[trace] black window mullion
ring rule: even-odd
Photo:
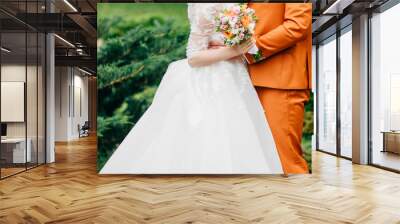
[[[316,125],[315,135],[316,145],[316,149],[319,150],[319,74],[319,52],[318,54],[319,48],[319,44],[317,44],[315,50],[315,60],[316,64],[315,71],[316,72],[315,77],[315,89],[316,87],[315,94],[316,92],[315,96],[316,96],[314,100],[315,104],[315,111],[316,121],[315,119]]]
[[[40,33],[36,32],[36,59],[37,57],[36,66],[36,120],[37,118],[36,123],[36,166],[40,165],[39,164],[39,68],[39,34]],[[37,0],[36,3],[36,9],[37,15],[39,12],[39,1]]]
[[[24,94],[25,98],[24,103],[24,111],[25,131],[25,169],[26,171],[28,167],[27,164],[27,158],[28,160],[27,149],[28,145],[27,138],[27,97],[27,84],[28,62],[28,27],[26,23],[25,28],[25,83]],[[25,2],[25,21],[27,21],[27,0]]]
[[[341,157],[341,116],[340,112],[341,112],[340,108],[341,98],[340,89],[341,79],[341,75],[340,48],[340,39],[341,33],[338,26],[336,34],[336,152],[337,156]]]
[[[1,119],[1,88],[2,72],[1,74],[2,60],[2,53],[0,49],[0,124],[2,124]],[[1,160],[2,162],[1,156],[2,148],[2,144],[0,144],[0,179],[2,179],[2,172],[1,174],[2,168],[2,164]],[[2,22],[0,22],[0,47],[2,47],[2,34],[1,30],[2,26]],[[1,137],[2,133],[0,135]],[[0,131],[1,132],[1,130]]]
[[[368,88],[367,93],[368,91],[367,100],[367,109],[368,107],[367,114],[368,123],[367,126],[367,132],[368,138],[367,136],[368,146],[367,144],[368,152],[367,159],[368,164],[373,164],[373,156],[372,135],[372,85],[371,80],[372,82],[372,59],[371,61],[372,53],[372,28],[371,30],[372,24],[371,22],[372,18],[372,10],[368,10],[367,30],[367,44],[368,48],[367,59],[367,67],[368,65],[367,74],[367,82]]]
[[[44,69],[44,78],[43,76],[44,82],[44,126],[44,137],[43,135],[44,141],[44,164],[48,163],[47,162],[47,118],[47,41],[48,34],[46,31],[44,34],[44,57],[43,55],[44,61],[44,67],[42,70]],[[47,2],[45,3],[46,5],[45,11],[47,14]]]

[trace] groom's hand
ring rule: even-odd
[[[255,40],[253,39],[249,39],[247,40],[241,44],[240,45],[236,45],[232,47],[237,53],[237,56],[245,54],[254,46],[255,42]]]
[[[208,47],[210,49],[217,49],[221,47],[222,47],[226,46],[221,42],[217,41],[210,41]]]

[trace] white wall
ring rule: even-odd
[[[75,75],[77,70],[75,70],[74,81],[73,86],[74,84],[74,93],[73,91],[74,96],[72,96],[74,100],[73,117],[71,127],[72,127],[71,134],[72,136],[77,137],[79,133],[77,128],[78,124],[83,125],[85,121],[88,121],[88,80],[87,76],[81,76],[82,73],[79,73],[79,75]],[[79,104],[79,100],[81,101]]]
[[[55,70],[55,141],[68,141],[68,119],[69,115],[68,113],[69,107],[68,102],[69,98],[68,93],[68,87],[70,82],[70,78],[68,75],[69,68],[65,67],[56,67]]]
[[[3,113],[22,113],[23,120],[19,122],[5,122],[7,125],[7,137],[12,138],[24,138],[26,135],[29,140],[31,150],[32,160],[35,163],[37,158],[39,163],[44,163],[45,138],[44,140],[45,131],[44,128],[45,124],[44,115],[44,98],[45,100],[44,91],[44,76],[41,66],[31,65],[25,66],[25,64],[11,63],[2,64],[1,68],[2,82],[24,82],[26,86],[26,108],[25,105],[25,99],[22,103],[22,107],[18,108],[7,107],[3,105],[1,109]],[[7,95],[9,92],[3,92],[6,89],[2,89],[2,97],[8,98]],[[24,94],[24,89],[22,89],[18,94]],[[26,121],[24,117],[26,111]]]
[[[36,80],[32,80],[31,74],[36,73],[36,67],[31,66],[25,67],[25,65],[17,64],[3,64],[1,67],[1,76],[2,74],[1,81],[4,82],[14,82],[14,81],[27,83],[25,79],[26,73],[26,68],[28,72],[28,82],[30,86],[34,85],[34,88],[27,88],[27,106],[30,106],[30,108],[27,108],[28,132],[28,137],[31,132],[34,132],[29,130],[35,130],[35,136],[36,134],[36,121],[37,117],[36,113],[31,112],[33,111],[36,112],[36,87],[35,89],[36,84]],[[25,137],[25,130],[26,122],[7,122],[7,133],[8,137]],[[7,110],[7,108],[2,108],[2,110]],[[24,108],[21,109],[24,110]]]
[[[56,75],[55,108],[56,131],[55,136],[55,141],[67,141],[79,138],[78,125],[83,125],[88,119],[88,78],[81,72],[78,69],[70,67],[56,67]],[[79,111],[81,105],[81,112]]]
[[[1,66],[1,80],[4,81],[18,81],[25,82],[25,73],[26,75],[25,69],[26,69],[25,65],[13,64],[6,64]],[[7,123],[7,136],[10,137],[25,137],[25,122],[9,122],[11,123]],[[0,109],[4,110],[7,108],[2,108]]]

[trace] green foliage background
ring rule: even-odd
[[[97,53],[98,67],[98,156],[98,171],[102,167],[127,134],[151,103],[158,85],[169,63],[186,57],[185,52],[189,29],[189,25],[186,12],[186,4],[176,3],[161,4],[149,3],[100,3],[98,7],[98,49]],[[311,166],[311,136],[313,128],[312,121],[312,100],[306,109],[303,146],[305,150],[305,157]]]

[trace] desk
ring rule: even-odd
[[[26,153],[25,150],[25,138],[4,138],[6,139],[1,139],[2,150],[1,155],[2,153],[2,159],[6,159],[6,163],[20,163],[31,162],[31,148],[32,142],[30,138],[27,138],[27,142]]]
[[[383,133],[383,148],[382,152],[390,152],[398,154],[400,154],[400,131],[386,131],[381,133]]]

